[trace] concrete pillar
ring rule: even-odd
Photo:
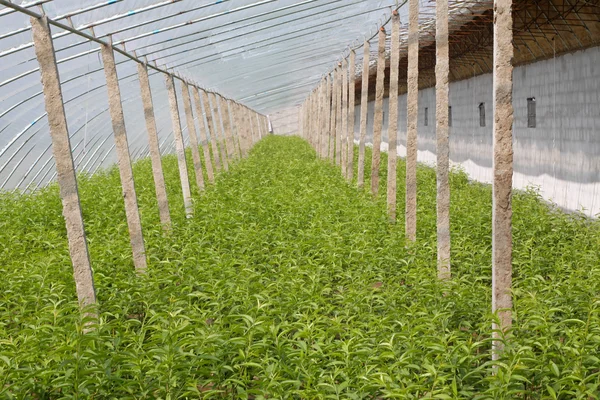
[[[224,129],[227,153],[227,158],[231,160],[235,159],[235,153],[231,122],[230,118],[230,114],[227,100],[222,97],[223,96],[218,95],[219,106],[223,120]]]
[[[416,239],[417,213],[417,133],[418,111],[418,70],[419,38],[419,24],[418,20],[419,12],[419,0],[409,0],[409,24],[408,47],[408,67],[407,118],[407,136],[406,177],[406,197],[405,220],[405,234],[408,241],[413,243]]]
[[[341,126],[342,130],[341,137],[341,159],[342,175],[347,178],[348,134],[348,64],[346,58],[342,62],[342,67],[340,71],[342,75],[342,103],[341,101],[342,112],[341,119],[342,117]]]
[[[112,122],[114,136],[115,146],[117,152],[119,169],[123,195],[125,206],[125,210],[133,256],[133,261],[136,271],[142,273],[146,271],[147,265],[144,242],[139,211],[138,207],[130,156],[129,151],[122,105],[113,49],[107,45],[101,45],[102,57],[106,79],[106,83],[108,94],[109,110]]]
[[[220,159],[221,159],[224,170],[228,172],[228,161],[225,148],[225,142],[223,133],[221,129],[222,125],[221,116],[219,110],[218,104],[214,93],[210,92],[209,95],[212,106],[213,118],[213,122],[215,137]]]
[[[348,66],[349,82],[348,105],[348,148],[347,152],[348,156],[347,167],[347,179],[351,182],[353,178],[354,158],[354,130],[355,122],[354,124],[355,116],[355,53],[353,49],[350,53]]]
[[[328,74],[325,78],[325,82],[323,102],[323,111],[325,114],[324,118],[323,133],[324,139],[323,148],[323,158],[330,158],[331,150],[331,137],[329,134],[329,128],[331,124],[331,80]]]
[[[199,191],[202,192],[205,187],[203,174],[203,170],[200,157],[198,141],[196,133],[194,119],[188,85],[182,81],[181,84],[184,106],[184,110],[186,117],[186,122],[190,139],[190,144],[194,167],[196,183]]]
[[[209,144],[208,137],[205,130],[201,101],[198,87],[193,86],[192,91],[196,112],[198,120],[199,133],[199,137],[203,151],[204,159],[204,163],[209,183],[214,183],[214,178],[213,165],[210,154]]]
[[[310,145],[314,148],[314,143],[313,139],[314,131],[313,122],[314,122],[312,117],[313,113],[313,93],[311,92],[308,97],[307,102],[307,108],[308,112],[307,112],[308,134],[308,141]]]
[[[319,112],[321,117],[320,134],[320,155],[322,159],[326,158],[328,150],[327,141],[327,121],[326,98],[326,80],[327,79],[323,78],[320,85],[320,108]]]
[[[203,103],[207,121],[207,136],[211,136],[209,140],[211,145],[212,151],[212,155],[214,162],[214,172],[216,173],[221,170],[221,163],[217,144],[216,125],[214,122],[208,95],[204,90],[201,90],[201,95]]]
[[[320,123],[319,106],[318,102],[319,98],[318,94],[319,92],[318,88],[316,88],[313,94],[313,126],[314,134],[313,132],[314,142],[314,147],[318,157],[319,151],[319,145]]]
[[[357,187],[362,188],[364,184],[365,147],[367,129],[368,107],[369,70],[370,46],[369,41],[364,41],[364,49],[362,72],[361,104],[360,126],[359,149],[357,175]]]
[[[239,125],[240,138],[239,136],[240,143],[240,147],[243,157],[247,157],[249,148],[248,143],[248,136],[247,125],[243,108],[239,103],[236,103],[236,112],[239,122],[238,127]],[[304,135],[306,135],[306,127],[304,127]]]
[[[250,141],[249,140],[250,148],[252,148],[256,142],[256,136],[255,127],[253,123],[252,124],[252,119],[253,111],[248,108],[248,107],[244,106],[246,115],[246,118],[248,129]]]
[[[241,159],[243,156],[241,148],[241,135],[242,131],[238,113],[237,108],[237,103],[227,99],[228,105],[229,103],[229,108],[233,122],[233,134],[235,151],[237,155],[237,157]]]
[[[341,140],[342,132],[342,85],[341,62],[336,69],[336,90],[335,94],[336,100],[336,151],[336,158],[335,160],[336,164],[341,166],[342,148],[342,138]]]
[[[336,160],[336,156],[337,134],[337,106],[338,100],[336,94],[338,91],[337,69],[334,69],[331,75],[332,84],[331,99],[331,121],[330,128],[331,146],[330,150],[331,158],[332,163],[335,164]]]
[[[387,199],[388,215],[391,223],[396,223],[397,184],[397,141],[398,119],[398,85],[399,63],[399,50],[400,42],[399,38],[400,24],[400,18],[397,11],[394,11],[392,17],[391,49],[390,64],[389,108],[388,139],[387,191]]]
[[[494,116],[493,133],[493,205],[492,228],[492,311],[497,314],[499,324],[493,323],[493,338],[498,339],[502,337],[501,332],[506,332],[512,325],[512,300],[511,296],[512,272],[512,188],[513,162],[512,132],[513,120],[512,93],[513,84],[512,80],[513,70],[512,61],[514,51],[512,41],[513,37],[512,0],[494,0],[494,47],[493,92]],[[498,340],[493,340],[493,359],[498,359],[505,346]]]
[[[187,218],[191,218],[193,214],[193,209],[189,181],[184,144],[181,127],[178,105],[173,75],[166,75],[166,85],[168,93],[170,107],[172,120],[173,131],[178,162],[179,172],[185,211]]]
[[[256,112],[254,113],[255,117],[254,119],[256,124],[258,135],[258,140],[260,141],[264,135],[264,134],[260,120],[261,115],[258,113]]]
[[[298,128],[299,132],[298,133],[301,138],[304,138],[303,121],[303,105],[304,104],[300,105],[298,112]]]
[[[325,123],[324,131],[325,139],[325,147],[324,158],[332,159],[332,152],[331,133],[330,129],[331,123],[331,81],[329,73],[325,79],[325,97],[324,101]]]
[[[38,18],[30,18],[36,56],[39,64],[49,128],[52,141],[52,149],[55,162],[67,234],[69,249],[79,306],[83,308],[94,305],[96,301],[95,289],[93,275],[84,226],[72,153],[60,82],[50,28],[46,17]],[[85,316],[96,319],[96,314],[90,310]]]
[[[153,105],[147,67],[145,64],[140,63],[138,66],[138,75],[140,83],[142,101],[143,105],[149,145],[153,176],[158,205],[160,221],[165,230],[170,229],[171,223],[170,214],[161,157]]]
[[[436,66],[435,70],[436,76],[436,134],[437,144],[436,148],[437,158],[436,162],[437,184],[437,263],[439,279],[447,279],[451,278],[450,263],[450,202],[449,171],[449,126],[448,122],[449,112],[448,104],[449,90],[449,62],[448,27],[448,0],[437,0],[436,5]]]
[[[377,65],[376,88],[376,93],[374,115],[373,142],[371,170],[371,192],[373,196],[377,196],[379,188],[380,146],[381,148],[381,137],[383,125],[383,105],[384,87],[385,65],[385,45],[386,35],[385,28],[381,27],[378,34],[378,56]]]

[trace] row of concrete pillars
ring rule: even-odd
[[[512,133],[513,116],[512,101],[512,0],[494,0],[494,135],[493,148],[494,156],[492,261],[493,267],[492,311],[496,313],[497,321],[494,325],[493,355],[496,359],[503,348],[503,338],[512,325],[512,302],[511,293],[512,259]],[[345,178],[352,182],[354,150],[355,53],[353,49],[307,98],[300,108],[299,123],[300,135],[308,140],[320,157],[329,159],[340,167]],[[449,89],[448,0],[436,0],[436,128],[437,150],[437,258],[438,278],[445,280],[451,278],[449,155],[449,122],[448,107]],[[417,136],[419,57],[419,0],[409,0],[407,93],[406,182],[405,236],[410,244],[417,241]],[[400,21],[398,13],[394,11],[391,17],[391,29],[387,191],[387,203],[390,222],[396,223],[396,172],[397,156],[399,39]],[[374,197],[378,195],[384,88],[386,30],[381,26],[378,35],[378,49],[370,189]],[[367,105],[369,81],[369,42],[365,40],[362,73],[360,129],[356,184],[362,188],[364,184],[365,147],[367,124]]]
[[[182,129],[175,84],[176,78],[180,82],[197,186],[201,193],[205,188],[203,171],[205,167],[209,183],[213,183],[217,172],[227,171],[230,163],[247,155],[254,143],[267,134],[268,126],[267,117],[216,93],[208,93],[195,85],[169,74],[165,74],[185,210],[187,218],[193,217],[193,210]],[[96,293],[81,208],[59,76],[49,22],[46,17],[36,18],[32,16],[31,21],[36,55],[39,63],[51,138],[65,220],[77,294],[80,306],[88,309],[96,303]],[[111,43],[101,45],[114,137],[134,265],[137,272],[145,273],[147,269],[146,253],[137,199],[113,48]],[[147,132],[160,220],[165,231],[170,229],[171,219],[161,159],[147,66],[139,60],[138,71]],[[207,118],[208,132],[203,131],[204,123],[199,123],[200,139],[196,133],[194,118],[194,105],[196,117],[202,122],[202,104]],[[200,145],[203,152],[205,164],[201,164]],[[94,312],[90,311],[86,315],[94,317]]]

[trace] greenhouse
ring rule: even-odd
[[[0,399],[600,399],[600,15],[599,0],[0,0]]]

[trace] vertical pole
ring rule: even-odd
[[[140,85],[149,145],[155,189],[158,203],[160,222],[165,230],[169,230],[171,223],[170,213],[163,171],[157,131],[153,105],[147,67],[145,64],[140,63],[138,66],[138,74]]]
[[[221,111],[225,133],[225,137],[227,153],[228,158],[232,160],[235,156],[234,147],[233,137],[228,102],[219,95],[218,98],[219,103],[219,107]]]
[[[336,90],[335,94],[336,100],[336,158],[336,164],[341,166],[342,146],[342,142],[341,138],[342,132],[342,83],[341,66],[341,62],[336,69]]]
[[[204,111],[206,115],[207,125],[207,137],[210,137],[209,141],[211,145],[212,151],[212,155],[214,162],[214,172],[217,173],[221,170],[221,163],[218,149],[217,145],[216,128],[213,118],[211,110],[211,106],[209,102],[209,98],[207,94],[204,90],[201,90],[201,95],[204,107]]]
[[[222,122],[220,113],[216,97],[214,93],[210,92],[209,95],[212,106],[213,118],[213,124],[216,142],[219,153],[220,158],[222,162],[224,170],[228,172],[228,161],[226,152],[224,139],[221,139],[220,136],[223,136],[219,132],[222,128],[221,122]]]
[[[250,151],[253,146],[253,134],[252,127],[250,121],[249,111],[247,107],[243,106],[242,105],[242,110],[244,117],[244,123],[246,130],[246,137],[247,143],[246,145],[247,149],[247,153]]]
[[[332,82],[332,89],[331,96],[332,100],[330,133],[331,141],[331,146],[330,150],[331,158],[332,163],[335,164],[336,160],[336,156],[337,148],[336,150],[337,132],[337,106],[338,100],[336,95],[338,91],[337,69],[334,69],[331,76]]]
[[[436,105],[437,170],[437,263],[439,279],[447,279],[451,278],[450,261],[450,202],[449,171],[449,127],[448,123],[449,73],[448,14],[448,0],[437,0],[436,5]]]
[[[405,234],[408,241],[412,242],[416,241],[417,207],[417,134],[418,110],[418,65],[419,43],[419,0],[409,0],[409,24],[408,47],[408,78],[407,107],[407,133],[406,180],[406,198],[405,221]]]
[[[188,85],[185,82],[181,81],[181,86],[184,105],[184,110],[186,117],[186,122],[190,139],[190,144],[194,167],[196,183],[199,191],[203,191],[205,186],[204,182],[203,171],[200,156],[197,136],[196,133],[194,119]]]
[[[327,152],[326,156],[331,160],[333,159],[333,153],[332,130],[333,119],[332,117],[333,113],[332,104],[332,83],[331,76],[329,73],[326,78],[326,99],[325,103],[326,111],[326,126],[327,148]]]
[[[494,57],[493,80],[494,123],[493,152],[493,170],[494,174],[493,185],[492,251],[492,311],[497,314],[499,324],[493,323],[493,339],[501,339],[503,333],[512,327],[512,300],[511,296],[512,272],[512,188],[513,162],[512,133],[513,120],[512,91],[513,84],[512,79],[513,70],[512,61],[514,51],[512,41],[513,36],[512,5],[512,0],[494,0]],[[504,346],[500,340],[493,340],[493,359],[498,359],[503,350]]]
[[[357,179],[357,186],[361,189],[364,185],[364,176],[365,154],[365,147],[367,127],[368,109],[368,99],[369,77],[369,69],[370,45],[368,41],[364,41],[364,51],[362,71],[361,105],[360,125],[359,148]]]
[[[264,135],[262,127],[260,120],[261,115],[259,113],[255,112],[254,114],[255,118],[254,118],[256,123],[258,134],[258,140],[261,140]]]
[[[31,17],[30,21],[32,29],[35,51],[39,65],[46,109],[52,142],[52,150],[56,165],[57,175],[67,234],[69,250],[79,305],[82,308],[96,304],[96,298],[94,282],[81,208],[75,171],[60,82],[50,28],[46,17],[38,18]],[[96,318],[96,313],[87,313],[86,316]]]
[[[193,86],[192,91],[199,127],[199,137],[203,151],[204,159],[204,163],[209,183],[214,183],[214,178],[213,165],[211,160],[210,153],[208,138],[205,129],[202,108],[199,91],[197,87]]]
[[[234,103],[236,104],[236,113],[238,117],[239,122],[240,140],[240,147],[243,157],[246,157],[248,153],[248,147],[247,126],[245,116],[242,106],[238,103]],[[304,126],[303,132],[306,137],[306,130]]]
[[[320,150],[321,158],[325,159],[328,153],[327,139],[327,113],[326,102],[327,104],[326,95],[326,80],[327,79],[323,78],[320,86],[321,90],[320,97],[320,113],[321,117],[320,134],[321,142],[320,146]]]
[[[354,143],[355,111],[355,53],[353,49],[350,53],[348,69],[349,79],[348,108],[348,148],[347,152],[348,156],[347,171],[347,179],[351,182],[353,178],[354,158]]]
[[[397,184],[397,139],[398,117],[398,85],[399,63],[399,42],[400,18],[396,9],[392,16],[392,28],[391,45],[390,68],[389,106],[388,142],[387,189],[387,197],[388,215],[391,223],[396,223]]]
[[[250,137],[251,139],[250,144],[251,148],[253,147],[256,142],[257,138],[256,140],[257,135],[255,131],[255,127],[253,123],[252,124],[252,119],[253,111],[247,107],[245,107],[246,111],[247,120],[248,124],[248,128],[250,133]]]
[[[313,94],[313,127],[314,131],[313,138],[315,150],[318,157],[319,151],[319,138],[320,128],[319,130],[320,122],[320,116],[318,111],[319,109],[318,103],[319,97],[318,95],[319,91],[317,87]]]
[[[317,146],[315,144],[316,129],[315,128],[317,122],[315,116],[315,92],[313,91],[310,95],[309,100],[309,104],[310,110],[309,114],[310,122],[310,143],[315,150],[316,150]]]
[[[241,124],[237,110],[237,104],[231,100],[227,100],[229,108],[233,122],[234,134],[234,146],[236,151],[237,157],[241,159],[243,156],[241,146],[241,135],[242,133]]]
[[[348,66],[347,61],[345,58],[342,62],[342,67],[340,71],[342,75],[342,119],[341,150],[342,154],[341,158],[342,176],[347,177],[348,135]]]
[[[187,218],[192,218],[193,211],[187,167],[184,143],[182,133],[177,99],[173,75],[166,75],[166,83],[168,94],[171,112],[173,130],[181,184],[185,211]]]
[[[101,45],[102,55],[108,93],[109,111],[111,116],[116,150],[117,150],[118,162],[126,215],[133,255],[133,262],[137,272],[142,273],[146,271],[147,267],[144,242],[139,211],[138,207],[133,174],[127,139],[126,130],[117,73],[114,57],[114,53],[112,47],[108,45]]]
[[[374,114],[373,142],[371,172],[371,192],[373,196],[377,196],[379,188],[379,176],[380,158],[381,136],[383,125],[383,104],[384,86],[385,64],[385,45],[386,35],[385,28],[381,27],[378,34],[378,56],[377,65],[376,88],[376,94]]]
[[[304,138],[303,121],[303,105],[304,104],[300,105],[298,112],[298,133],[301,138]]]

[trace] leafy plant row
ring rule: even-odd
[[[100,307],[100,324],[94,332],[82,334],[58,191],[54,186],[34,194],[0,194],[0,349],[0,398],[79,399],[205,398],[492,399],[597,399],[600,385],[600,239],[599,224],[577,214],[569,216],[547,205],[534,191],[516,193],[514,200],[514,326],[503,358],[494,364],[490,360],[491,314],[491,187],[471,182],[460,172],[451,173],[452,281],[437,281],[435,253],[435,170],[421,166],[418,171],[418,240],[416,246],[405,248],[402,223],[389,225],[383,196],[376,199],[342,179],[339,168],[317,159],[314,151],[302,139],[269,136],[257,144],[248,158],[237,163],[204,193],[194,192],[194,219],[185,220],[176,159],[168,155],[163,161],[174,226],[169,236],[160,227],[149,159],[135,163],[134,170],[149,263],[148,275],[139,276],[134,272],[117,169],[80,177],[80,191]],[[398,162],[398,216],[403,212],[404,163]]]

